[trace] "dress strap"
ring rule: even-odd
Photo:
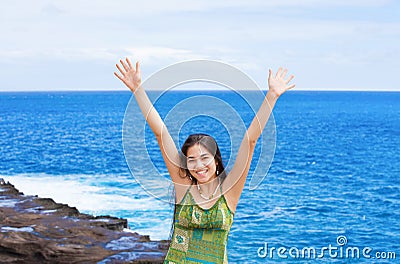
[[[220,192],[221,196],[223,194],[222,191],[222,183],[220,178],[219,178]]]
[[[182,199],[179,204],[182,204],[190,190],[193,184],[192,182],[189,187],[187,189]]]

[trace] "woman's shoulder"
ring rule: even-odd
[[[176,204],[180,204],[184,201],[183,200],[187,195],[190,191],[191,187],[192,187],[193,183],[187,185],[181,184],[174,184],[175,190]]]

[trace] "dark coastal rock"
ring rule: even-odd
[[[151,241],[149,236],[144,236],[134,232],[127,232],[127,220],[110,216],[94,216],[80,213],[76,208],[63,204],[57,203],[51,199],[25,195],[17,190],[13,185],[0,178],[0,263],[7,263],[162,263],[170,241]]]

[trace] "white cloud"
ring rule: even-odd
[[[0,60],[7,61],[11,61],[15,59],[25,60],[38,59],[47,59],[73,61],[96,60],[111,61],[115,62],[116,58],[119,58],[127,56],[136,60],[146,61],[150,63],[158,63],[161,61],[176,61],[198,59],[203,59],[207,58],[207,54],[196,53],[190,50],[184,49],[179,49],[157,46],[148,46],[144,47],[131,47],[122,49],[92,48],[68,49],[69,48],[36,49],[4,50],[0,50]]]
[[[176,13],[190,11],[204,11],[216,9],[233,8],[248,10],[259,10],[260,8],[283,7],[310,7],[314,8],[325,7],[360,7],[383,6],[392,3],[394,0],[337,0],[333,1],[325,0],[300,0],[296,1],[290,0],[238,0],[234,1],[228,0],[221,0],[217,1],[213,0],[194,1],[180,0],[171,0],[167,1],[159,0],[135,1],[129,0],[116,0],[112,1],[106,0],[89,1],[73,0],[61,0],[50,2],[47,0],[22,0],[18,1],[10,0],[3,0],[0,12],[0,16],[4,18],[21,18],[35,16],[39,16],[45,14],[52,14],[78,16],[99,16],[103,17],[116,16],[123,16],[129,14],[140,16],[154,14],[159,14],[172,12]]]
[[[4,50],[0,51],[0,60],[7,61],[11,61],[15,59],[31,60],[34,59],[52,59],[59,60],[57,59],[68,60],[78,60],[97,59],[106,60],[114,58],[115,56],[112,52],[106,49],[99,48],[67,49],[54,49],[49,48],[45,49],[28,49],[12,50]]]
[[[205,58],[208,55],[204,54],[196,53],[190,50],[184,49],[177,49],[165,47],[157,46],[148,46],[146,47],[137,47],[127,48],[126,51],[128,52],[127,56],[133,57],[139,60],[143,60],[151,62],[163,60],[179,61],[184,60],[188,60]]]
[[[394,2],[386,0],[339,0],[335,1],[307,0],[294,1],[290,0],[190,1],[177,0],[167,1],[137,1],[125,0],[107,1],[103,0],[95,1],[60,0],[51,2],[47,0],[23,1],[15,1],[5,0],[0,11],[0,33],[2,37],[0,44],[0,63],[3,68],[0,87],[5,85],[8,77],[7,72],[17,72],[20,65],[37,77],[36,65],[40,65],[42,71],[51,73],[57,71],[53,66],[56,60],[60,72],[77,72],[92,64],[96,71],[109,72],[119,58],[128,56],[133,60],[140,60],[145,63],[148,73],[179,61],[195,59],[207,59],[224,61],[251,73],[261,72],[264,79],[265,71],[270,65],[286,64],[304,69],[312,67],[322,68],[331,65],[338,68],[342,66],[352,67],[357,71],[356,67],[373,64],[398,69],[400,30],[400,21],[393,17]],[[74,87],[73,80],[68,79],[68,87]],[[14,86],[24,86],[21,81]],[[366,84],[374,83],[370,80],[365,80]],[[346,11],[344,16],[341,12],[342,8]],[[363,8],[369,11],[364,15]],[[385,12],[389,13],[389,18],[385,16]]]
[[[214,57],[220,59],[234,59],[250,52],[256,53],[265,52],[264,46],[281,42],[286,50],[294,51],[297,45],[295,41],[302,43],[319,43],[323,42],[344,43],[350,47],[360,41],[364,41],[363,48],[368,47],[373,50],[378,47],[371,47],[368,42],[377,40],[379,38],[399,39],[400,33],[400,23],[380,23],[349,21],[327,21],[316,23],[312,21],[302,21],[288,21],[279,25],[259,24],[250,24],[241,28],[229,28],[229,25],[222,25],[217,29],[208,24],[204,25],[209,29],[205,32],[201,32],[188,30],[182,39],[182,32],[173,32],[175,31],[152,33],[147,36],[144,30],[137,42],[141,44],[133,46],[128,43],[133,38],[110,39],[110,43],[100,42],[98,38],[84,38],[84,32],[77,32],[75,36],[71,31],[59,37],[63,39],[51,40],[51,46],[46,39],[36,39],[27,43],[24,38],[30,39],[34,32],[25,36],[15,35],[8,35],[16,40],[20,39],[15,47],[5,46],[0,50],[0,60],[49,57],[71,60],[88,59],[95,59],[112,60],[116,57],[128,55],[143,60],[156,60],[160,59],[185,60]],[[71,39],[82,37],[85,47],[79,47],[79,43],[71,43]],[[156,43],[164,39],[168,39],[172,44],[156,46],[149,43]],[[249,51],[242,49],[248,45],[258,45],[255,49]],[[172,43],[185,40],[185,45],[181,44],[177,45]],[[202,43],[195,43],[201,37]],[[173,48],[179,45],[183,48]],[[145,39],[146,44],[140,39]]]

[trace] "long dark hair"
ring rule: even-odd
[[[227,175],[226,176],[225,168],[223,164],[220,150],[216,141],[213,137],[207,134],[200,133],[196,134],[190,134],[183,144],[181,149],[180,156],[180,177],[184,178],[186,177],[190,179],[192,185],[197,185],[197,179],[191,175],[190,171],[187,167],[187,152],[189,148],[197,144],[199,144],[205,148],[213,155],[217,165],[216,164],[217,177],[219,177],[221,183],[223,182]],[[176,205],[178,201],[176,201],[176,197],[174,189],[173,190],[172,198],[174,201],[174,210],[172,226],[170,232],[169,239],[172,239],[174,228],[176,209]]]

